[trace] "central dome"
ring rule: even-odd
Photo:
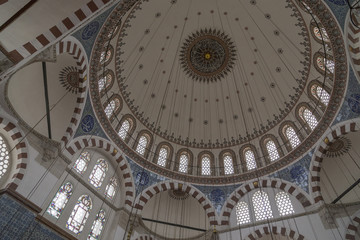
[[[181,1],[153,0],[139,2],[131,1],[117,7],[109,18],[96,42],[92,57],[91,78],[91,98],[100,121],[110,138],[135,161],[151,170],[167,176],[182,179],[184,173],[197,176],[186,180],[204,183],[200,178],[207,178],[199,169],[204,156],[210,159],[208,175],[224,176],[225,157],[230,158],[235,167],[233,182],[259,176],[252,171],[257,168],[265,169],[260,174],[266,174],[293,161],[306,152],[313,143],[317,141],[332,121],[340,105],[345,87],[344,83],[347,73],[343,42],[339,35],[338,25],[333,19],[324,26],[322,18],[332,18],[324,4],[305,1],[258,1],[240,2],[235,0],[223,1],[220,6],[216,0]],[[250,149],[256,162],[246,166],[244,153]],[[181,170],[179,160],[186,152],[189,166]],[[321,35],[327,37],[322,42]],[[206,183],[213,181],[208,178]]]

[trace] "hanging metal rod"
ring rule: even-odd
[[[142,218],[143,221],[148,221],[162,224],[178,227],[192,230],[204,232],[208,231],[204,229],[196,228],[192,227],[178,224],[171,223],[169,222],[165,222],[157,220],[150,219],[146,218]]]
[[[357,181],[348,188],[340,195],[331,203],[334,204],[336,203],[349,192],[360,183],[360,177]]]

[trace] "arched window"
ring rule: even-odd
[[[179,172],[185,173],[189,172],[188,171],[189,158],[187,154],[181,154],[179,160]]]
[[[164,147],[162,147],[159,152],[157,163],[159,165],[163,167],[167,166],[166,165],[166,162],[168,154],[168,149]]]
[[[331,73],[334,73],[335,65],[334,61],[330,59],[326,59],[322,54],[319,54],[316,59],[316,63],[319,69],[323,71],[323,72],[327,71]]]
[[[108,46],[110,47],[105,47],[108,49],[101,52],[100,57],[100,64],[105,64],[109,63],[112,57],[113,50],[112,46]]]
[[[327,106],[330,100],[330,94],[324,89],[318,85],[317,84],[313,84],[311,87],[311,93],[316,99],[320,100],[320,102],[326,106]]]
[[[79,157],[76,161],[73,167],[78,173],[82,174],[86,171],[88,164],[90,160],[90,153],[85,151],[86,152],[82,152]]]
[[[139,154],[144,156],[145,155],[145,151],[149,141],[147,137],[143,135],[139,138],[139,140],[136,148],[136,152],[139,153]]]
[[[60,216],[65,206],[72,194],[72,188],[73,188],[72,184],[68,182],[62,186],[60,188],[55,196],[52,201],[47,210],[47,214],[48,213],[58,219]]]
[[[78,200],[78,201],[73,210],[68,220],[67,219],[66,227],[70,230],[77,234],[81,233],[83,229],[87,219],[89,215],[89,213],[92,208],[92,203],[90,197],[87,195],[82,195]]]
[[[322,27],[318,28],[314,23],[313,30],[314,35],[321,43],[323,39],[323,41],[328,43],[329,42],[330,42],[329,36],[328,35],[325,29],[325,28]]]
[[[112,74],[109,72],[107,72],[107,73],[100,77],[98,83],[99,92],[101,92],[101,91],[106,89],[110,86],[111,86],[113,79]]]
[[[206,155],[202,157],[201,162],[201,175],[211,175],[211,162],[209,156]]]
[[[4,140],[0,134],[0,179],[6,172],[9,167],[9,163],[10,163],[9,159],[9,155],[8,148]]]
[[[280,214],[280,216],[284,216],[286,215],[293,214],[294,212],[293,206],[291,202],[290,198],[288,194],[284,192],[280,192],[276,194],[275,199],[278,210]]]
[[[129,121],[128,120],[124,120],[122,123],[122,124],[118,132],[118,134],[122,140],[125,140],[129,131],[130,127],[131,126]]]
[[[270,161],[274,161],[280,158],[276,145],[275,145],[274,141],[270,140],[268,140],[265,145],[266,148],[270,159]]]
[[[106,197],[110,198],[110,200],[111,198],[112,200],[116,193],[117,184],[118,185],[117,181],[115,177],[112,177],[109,182],[109,183],[106,187],[105,193]]]
[[[236,206],[236,213],[237,223],[238,225],[248,223],[250,223],[250,217],[249,208],[247,203],[242,201],[243,202],[238,202]]]
[[[232,174],[234,174],[234,169],[232,156],[228,154],[226,154],[223,159],[224,167],[224,171],[225,175]]]
[[[248,170],[251,170],[256,168],[257,167],[254,153],[252,150],[248,149],[246,151],[245,149],[244,155],[246,163],[246,166]]]
[[[105,113],[108,119],[109,118],[113,115],[114,111],[115,113],[120,107],[120,100],[119,98],[115,98],[109,102],[104,111],[105,111]]]
[[[256,221],[259,221],[268,219],[273,217],[273,216],[269,200],[268,195],[268,194],[260,190],[256,192],[255,192],[252,198],[252,203],[253,203]]]
[[[99,159],[93,169],[90,175],[89,180],[92,185],[97,188],[98,188],[101,186],[106,174],[107,170],[108,170],[108,166],[107,162],[103,159]]]
[[[103,228],[104,227],[105,219],[105,211],[101,209],[97,215],[95,219],[91,228],[91,231],[87,239],[88,240],[95,240],[99,239],[100,236]]]
[[[301,143],[300,140],[295,131],[292,127],[288,126],[285,129],[285,134],[290,143],[290,144],[293,149],[295,148]]]
[[[312,131],[317,126],[318,122],[315,116],[309,109],[305,107],[301,107],[299,110],[299,114],[302,119],[306,122],[311,129]]]

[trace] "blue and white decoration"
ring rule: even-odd
[[[83,30],[81,35],[83,40],[87,40],[89,39],[97,33],[99,29],[100,25],[101,24],[97,21],[92,21],[94,22],[89,23]]]

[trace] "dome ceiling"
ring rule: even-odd
[[[212,183],[242,181],[273,172],[295,160],[308,150],[319,138],[329,125],[337,112],[346,86],[347,69],[344,46],[337,23],[321,1],[306,2],[304,6],[295,1],[218,1],[214,0],[182,1],[158,0],[154,1],[130,2],[118,6],[110,16],[97,39],[92,56],[90,79],[92,102],[99,119],[108,135],[135,161],[151,170],[169,177],[200,183]],[[209,176],[199,176],[197,157],[204,150],[213,158],[212,168],[217,169],[210,174],[218,177],[216,181]],[[255,174],[247,167],[243,167],[242,152],[246,145],[254,149],[260,171]],[[224,176],[221,153],[224,149],[231,152],[236,170],[230,176]],[[176,173],[180,151],[186,150],[191,156],[188,174]],[[294,148],[282,135],[285,122],[295,129],[301,143]],[[264,138],[273,138],[279,155],[277,161],[271,163],[264,147]],[[159,149],[162,144],[168,145],[169,155],[165,157],[169,163],[162,166],[156,165]],[[318,124],[313,126],[302,121],[298,113],[308,108]],[[145,152],[140,154],[136,149],[140,136],[144,132],[149,137]],[[325,103],[314,97],[317,91],[314,82],[328,93],[328,98]],[[125,118],[131,122],[130,130],[122,138],[120,133]],[[324,43],[316,37],[320,28]],[[113,81],[104,81],[103,75],[109,75]]]
[[[254,2],[225,1],[220,4],[216,1],[179,1],[172,3],[166,0],[143,2],[140,9],[135,8],[122,31],[118,43],[120,54],[116,56],[116,66],[120,66],[117,75],[127,77],[119,82],[128,87],[122,91],[130,108],[136,109],[135,113],[138,119],[142,119],[143,124],[158,126],[157,133],[168,140],[178,139],[182,142],[189,141],[204,144],[235,140],[242,143],[261,135],[274,126],[287,115],[299,98],[305,86],[310,64],[310,39],[305,23],[295,5],[288,6],[286,1],[271,2],[267,1]],[[282,9],[281,15],[277,13],[278,9]],[[214,146],[206,145],[207,149]]]

